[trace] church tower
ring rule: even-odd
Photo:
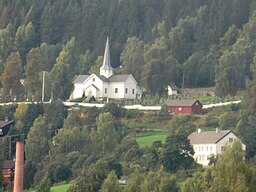
[[[101,66],[100,71],[100,75],[102,75],[106,77],[107,78],[108,78],[113,75],[113,68],[111,67],[110,54],[109,42],[109,38],[107,37],[106,45],[105,50],[103,62],[102,68]]]

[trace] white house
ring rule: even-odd
[[[197,130],[199,131],[191,133],[188,138],[195,151],[194,158],[196,162],[203,165],[204,166],[208,166],[209,162],[209,157],[213,155],[215,156],[218,154],[220,154],[224,151],[225,147],[233,143],[234,141],[238,139],[236,135],[230,130],[220,130],[216,129],[216,131],[206,131],[204,132],[199,129]],[[246,146],[242,143],[242,147],[245,151]]]
[[[87,75],[79,75],[75,78],[74,82],[74,89],[70,99],[82,98],[83,96],[90,97],[94,96],[96,98],[124,99],[141,99],[141,91],[138,86],[137,82],[131,74],[121,75],[114,75],[111,65],[110,55],[109,42],[108,37],[107,39],[104,56],[103,64],[100,70],[100,75],[95,74]]]
[[[178,87],[174,85],[168,85],[167,88],[167,92],[168,96],[174,95],[178,95]]]

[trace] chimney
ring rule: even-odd
[[[200,129],[198,129],[198,133],[201,133],[203,131]]]
[[[23,192],[23,179],[24,157],[24,143],[22,142],[17,142],[16,145],[16,150],[15,165],[14,182],[14,191],[12,192]]]
[[[5,117],[5,122],[8,122],[9,121],[8,117]]]

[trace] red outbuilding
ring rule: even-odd
[[[15,162],[11,160],[4,160],[3,169],[2,168],[3,179],[3,183],[13,183],[14,179],[14,172]]]
[[[197,100],[168,100],[164,103],[168,106],[169,110],[170,113],[179,114],[201,114],[202,112],[203,105]]]

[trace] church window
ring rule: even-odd
[[[115,93],[118,93],[118,88],[115,88]]]
[[[135,92],[134,88],[133,90],[132,88],[132,94],[136,93]]]
[[[128,92],[128,88],[125,88],[125,94],[129,93]]]
[[[107,94],[107,88],[105,88],[105,94]]]
[[[95,78],[92,79],[94,83],[95,79]]]

